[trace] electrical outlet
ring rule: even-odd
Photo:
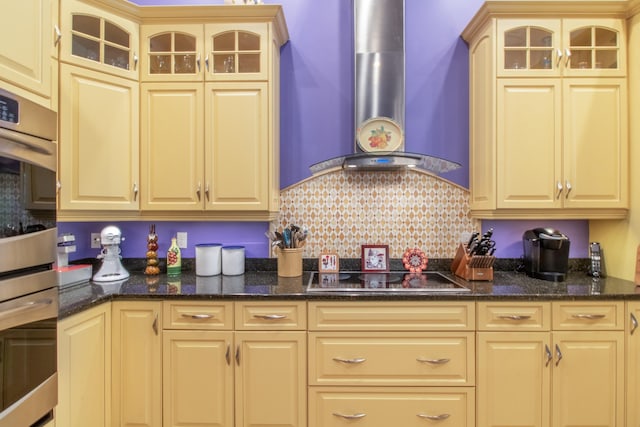
[[[177,232],[176,236],[177,244],[179,248],[187,248],[187,232]]]
[[[101,233],[91,233],[91,248],[101,248]]]

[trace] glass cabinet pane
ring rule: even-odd
[[[91,36],[96,38],[100,38],[100,18],[86,15],[78,15],[73,15],[72,22],[72,26],[74,32],[80,33]]]
[[[245,32],[238,32],[238,51],[245,51],[249,50],[258,51],[260,50],[260,36]]]
[[[236,32],[228,32],[215,36],[213,40],[213,48],[214,52],[219,52],[224,51],[231,52],[236,50],[235,45],[235,38]]]
[[[115,25],[109,22],[105,22],[105,41],[127,48],[128,48],[130,44],[129,35],[127,32]]]
[[[604,28],[595,27],[595,45],[599,47],[617,47],[618,43],[617,36],[617,32]]]
[[[98,41],[90,39],[73,34],[72,37],[72,55],[87,59],[94,61],[99,62],[101,61],[100,54],[100,44]]]
[[[171,42],[172,36],[171,38],[171,33],[164,33],[151,37],[150,40],[149,50],[152,52],[170,52],[172,43]]]
[[[124,69],[129,69],[129,52],[126,50],[118,48],[113,46],[105,45],[104,51],[105,63],[112,66]]]
[[[504,43],[505,47],[526,47],[526,27],[521,27],[512,30],[506,31],[504,36],[505,38]]]
[[[574,47],[583,46],[588,47],[592,46],[591,32],[591,28],[584,28],[575,30],[570,33],[570,46]]]
[[[181,33],[175,33],[174,36],[175,41],[174,52],[190,52],[195,53],[196,49],[196,40],[195,36],[190,35]]]

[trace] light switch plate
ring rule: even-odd
[[[187,246],[187,232],[177,232],[176,236],[177,244],[179,248],[186,248]]]
[[[91,241],[91,248],[94,249],[98,248],[97,249],[101,248],[101,233],[91,233],[90,237]]]

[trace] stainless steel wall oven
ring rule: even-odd
[[[57,230],[56,225],[56,212],[57,116],[55,112],[0,88],[0,427],[23,427],[43,425],[50,417],[57,402],[57,337],[58,289],[57,276],[53,267],[56,257]]]

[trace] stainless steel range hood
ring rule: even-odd
[[[314,164],[309,168],[313,174],[336,168],[347,168],[351,170],[385,170],[407,168],[417,168],[438,174],[459,168],[460,164],[439,158],[416,153],[408,153],[404,151],[405,105],[405,78],[404,19],[405,13],[404,0],[353,0],[355,64],[355,111],[354,154],[337,157]],[[364,124],[377,120],[397,126],[401,141],[393,151],[366,151],[361,148],[363,141],[358,142],[358,134],[366,134],[360,131]]]

